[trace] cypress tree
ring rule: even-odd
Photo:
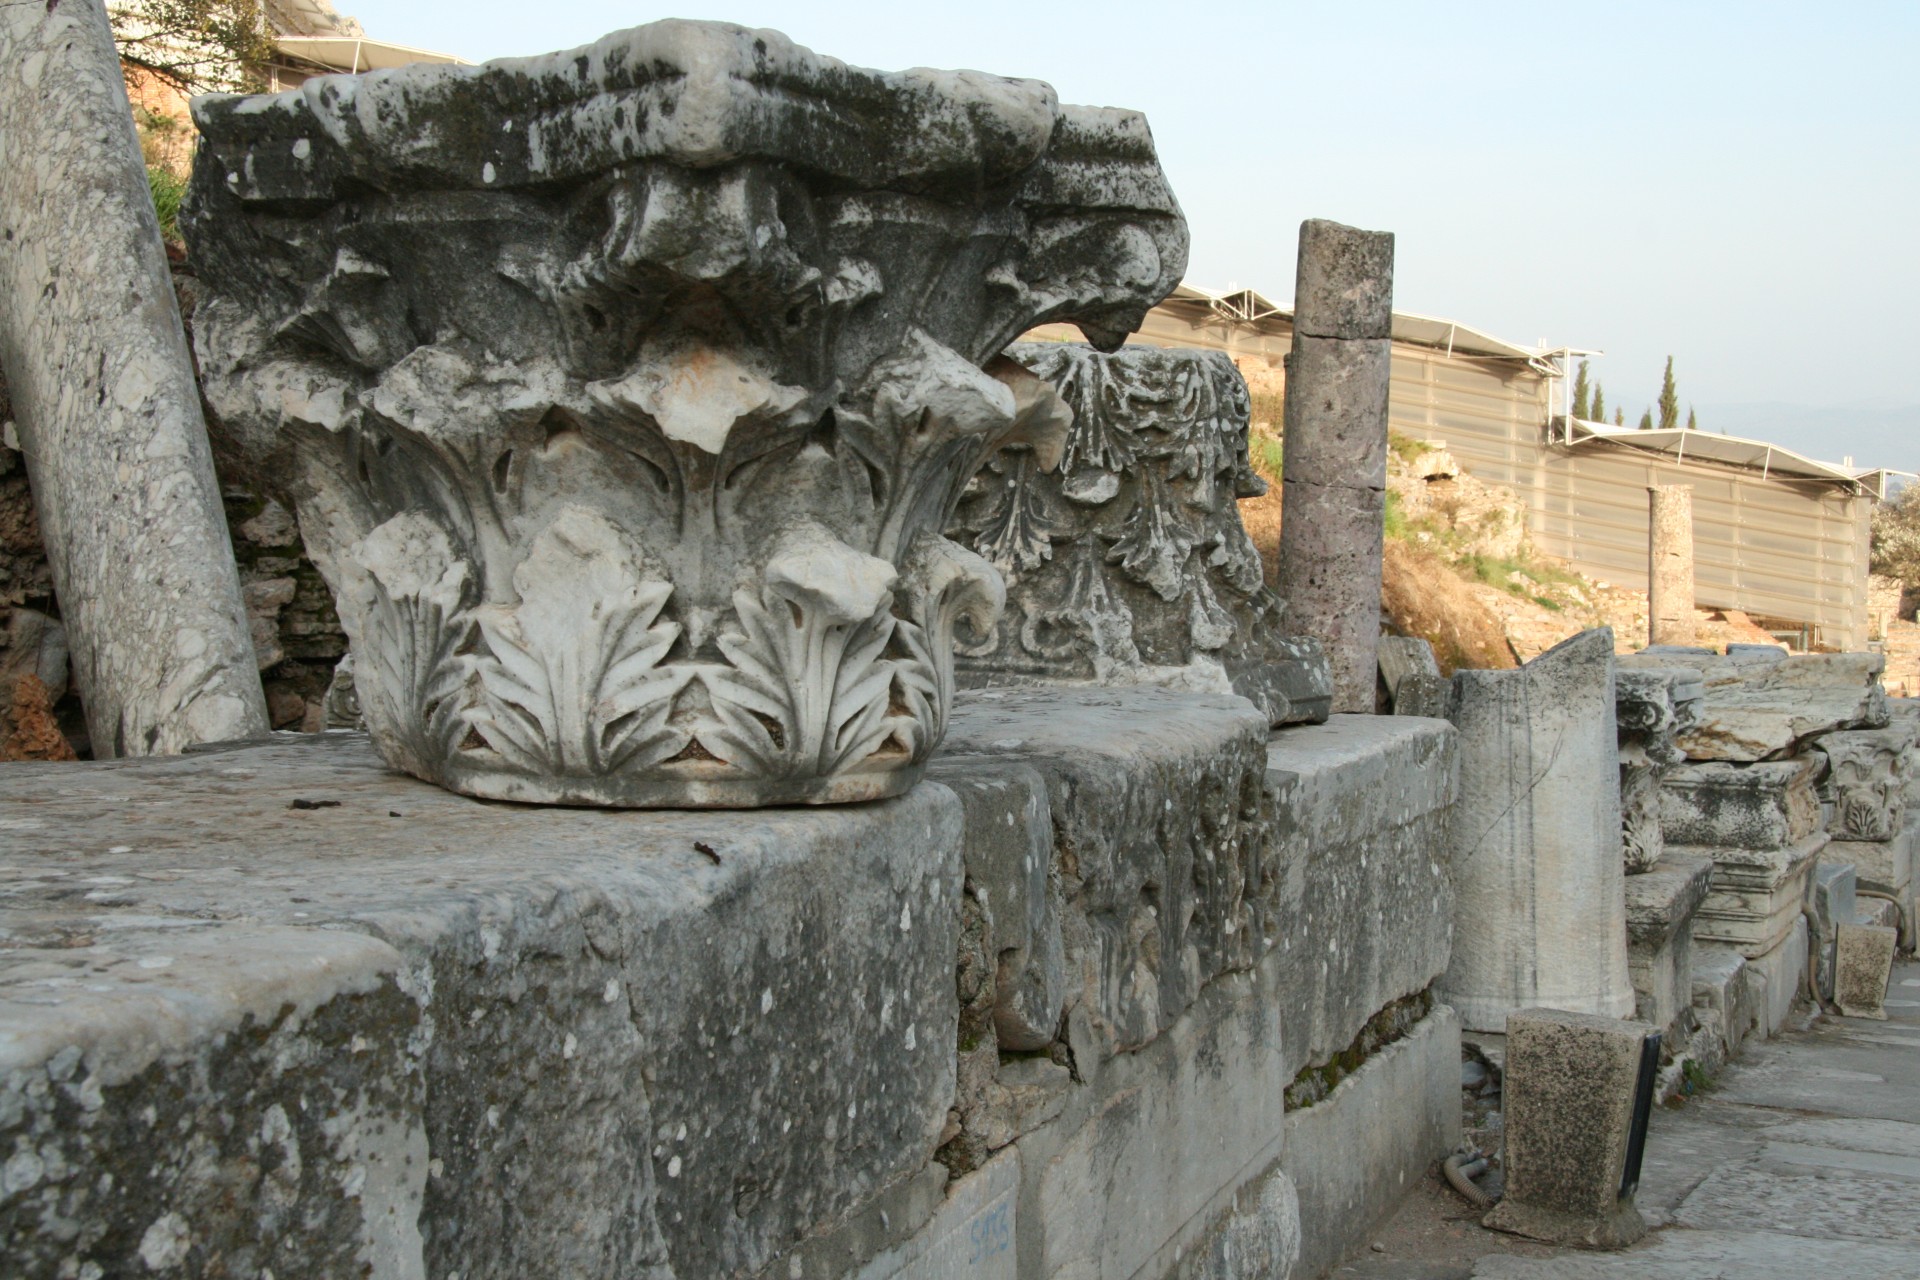
[[[1653,430],[1655,426],[1653,415],[1651,409],[1645,411],[1638,425],[1638,430],[1648,431]]]
[[[1606,419],[1605,414],[1605,403],[1603,390],[1600,385],[1596,383],[1593,390],[1591,406],[1591,420],[1604,423]]]
[[[1694,409],[1690,404],[1686,426],[1686,430],[1697,430],[1697,419]]]
[[[1621,408],[1615,408],[1614,425],[1619,426],[1624,426],[1624,410]]]
[[[1658,403],[1659,413],[1659,428],[1663,430],[1678,428],[1681,424],[1679,418],[1677,392],[1673,370],[1673,356],[1668,356]]]
[[[1576,419],[1585,420],[1589,419],[1590,402],[1589,383],[1589,362],[1583,358],[1579,364],[1576,379],[1573,388],[1571,414]]]

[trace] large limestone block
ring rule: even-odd
[[[989,452],[1019,442],[1055,457],[1068,420],[1056,395],[1000,351],[1032,323],[1072,320],[1102,349],[1114,349],[1181,277],[1188,237],[1142,117],[1126,111],[1062,106],[1049,85],[964,72],[876,73],[813,54],[774,32],[675,19],[616,33],[581,49],[460,69],[422,63],[365,77],[320,77],[277,97],[201,97],[193,106],[202,137],[185,220],[203,290],[194,331],[208,393],[235,457],[299,515],[306,546],[337,596],[368,730],[395,768],[489,799],[613,806],[742,806],[870,800],[906,790],[940,742],[951,698],[953,639],[991,626],[1004,588],[995,569],[941,536],[958,498]]]
[[[1663,1029],[1672,1045],[1681,1043],[1693,1001],[1692,943],[1695,915],[1709,892],[1714,863],[1706,857],[1673,854],[1643,874],[1626,877],[1626,914],[1629,944],[1629,971],[1636,998],[1635,1018]]]
[[[1089,1279],[1173,1274],[1183,1255],[1218,1233],[1241,1188],[1271,1173],[1283,1149],[1285,1070],[1277,1005],[1254,975],[1238,974],[1219,979],[1148,1047],[1099,1061],[1089,1073],[1090,1107],[1023,1141],[1027,1188],[1021,1207],[1022,1235],[1035,1241],[1023,1275]]]
[[[1689,763],[1672,768],[1661,778],[1660,818],[1664,841],[1672,844],[1767,849],[1784,847],[1806,839],[1820,826],[1821,811],[1815,785],[1821,762],[1811,752],[1788,760],[1742,764],[1719,762]]]
[[[1043,1049],[1055,1039],[1067,988],[1065,962],[1056,893],[1053,884],[1053,823],[1045,780],[1029,765],[986,758],[946,756],[935,761],[928,775],[959,797],[964,813],[964,858],[968,898],[981,914],[981,952],[992,964],[991,1018],[997,1047],[1019,1052]]]
[[[1766,646],[1723,656],[1667,647],[1621,658],[1622,667],[1685,666],[1701,671],[1704,698],[1697,725],[1677,738],[1681,748],[1694,760],[1754,761],[1791,755],[1804,740],[1838,729],[1885,727],[1888,723],[1887,699],[1879,682],[1885,658],[1867,653],[1792,655]]]
[[[1490,1227],[1556,1243],[1596,1248],[1623,1248],[1641,1238],[1647,1229],[1632,1201],[1639,1170],[1630,1167],[1629,1144],[1647,1039],[1656,1029],[1644,1023],[1612,1020],[1548,1009],[1517,1012],[1507,1020],[1503,1086],[1506,1195],[1484,1221]]]
[[[1349,1047],[1375,1013],[1395,1001],[1428,988],[1447,968],[1453,925],[1447,825],[1457,785],[1457,734],[1443,721],[1402,717],[1340,715],[1319,726],[1296,726],[1274,733],[1266,748],[1266,790],[1271,814],[1269,859],[1279,886],[1270,960],[1282,1009],[1290,1073],[1327,1062]]]
[[[1368,1241],[1378,1227],[1461,1138],[1460,1021],[1450,1008],[1440,1004],[1404,1038],[1383,1048],[1318,1103],[1288,1113],[1282,1163],[1299,1195],[1301,1231],[1300,1276],[1317,1276]]]
[[[947,754],[1029,764],[1046,779],[1053,826],[1070,1005],[1077,1002],[1088,1012],[1107,1052],[1136,1049],[1165,1031],[1212,979],[1252,968],[1282,927],[1263,806],[1268,722],[1249,702],[1234,696],[1176,693],[1144,687],[1070,687],[962,691],[950,724]]]
[[[1813,869],[1830,845],[1826,832],[1815,832],[1795,844],[1778,849],[1764,850],[1669,845],[1670,855],[1710,857],[1714,863],[1711,887],[1694,920],[1695,938],[1733,944],[1751,958],[1772,950],[1786,935],[1809,899]]]
[[[994,685],[1064,679],[1239,693],[1265,710],[1273,724],[1326,719],[1332,680],[1317,640],[1287,636],[1280,624],[1285,606],[1264,583],[1260,559],[1240,520],[1237,501],[1267,490],[1248,460],[1249,398],[1241,375],[1225,353],[1128,346],[1108,355],[1082,345],[1053,342],[1014,344],[1006,354],[1057,390],[1071,411],[1072,422],[1061,450],[1009,449],[993,455],[967,488],[948,535],[991,561],[1008,580],[1008,608],[984,640],[963,647],[958,666],[963,683]]]
[[[1835,732],[1819,738],[1812,753],[1825,758],[1827,766],[1820,784],[1820,795],[1829,815],[1827,827],[1838,841],[1887,841],[1899,834],[1904,824],[1908,789],[1912,780],[1916,727],[1905,722],[1884,729]]]
[[[1543,1005],[1611,1017],[1632,1013],[1635,998],[1628,978],[1611,631],[1601,628],[1574,637],[1514,671],[1460,671],[1454,676],[1460,744],[1460,794],[1451,825],[1451,864],[1456,896],[1451,960],[1440,994],[1471,1030],[1499,1031],[1515,1009]]]
[[[216,1257],[237,1274],[607,1278],[750,1274],[778,1261],[789,1246],[925,1170],[954,1095],[955,977],[962,871],[961,807],[943,786],[861,808],[715,813],[587,813],[482,804],[389,772],[363,735],[338,733],[171,759],[89,766],[11,765],[0,777],[11,890],[0,918],[0,1100],[0,1163],[31,1149],[42,1172],[7,1204],[9,1276],[147,1275],[163,1256],[185,1274],[210,1271]]]
[[[1916,895],[1920,893],[1920,877],[1916,877],[1916,864],[1920,862],[1920,824],[1906,824],[1892,839],[1885,841],[1858,841],[1836,840],[1830,845],[1828,857],[1854,865],[1860,890],[1891,897],[1898,914],[1903,946],[1911,950],[1916,940]]]

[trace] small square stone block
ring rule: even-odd
[[[1898,937],[1896,929],[1869,925],[1842,924],[1838,927],[1835,964],[1834,998],[1843,1016],[1885,1020],[1884,1004]]]
[[[1527,1009],[1510,1014],[1506,1021],[1505,1108],[1504,1124],[1506,1196],[1484,1220],[1488,1227],[1564,1245],[1613,1249],[1629,1246],[1647,1230],[1632,1202],[1632,1188],[1623,1191],[1644,1043],[1656,1029],[1645,1023],[1544,1009]]]

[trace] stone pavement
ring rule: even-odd
[[[1481,1230],[1409,1230],[1397,1221],[1379,1233],[1384,1247],[1335,1270],[1338,1280],[1798,1280],[1913,1280],[1920,1275],[1920,1007],[1920,962],[1895,965],[1885,1023],[1829,1016],[1770,1041],[1754,1041],[1705,1096],[1655,1115],[1637,1204],[1654,1230],[1640,1246],[1615,1254],[1525,1248],[1522,1242]],[[1457,1199],[1441,1213],[1456,1222],[1466,1207]],[[1410,1204],[1402,1216],[1418,1215],[1421,1206]]]

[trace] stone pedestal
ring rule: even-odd
[[[1656,1030],[1652,1025],[1532,1008],[1507,1018],[1503,1083],[1506,1196],[1484,1220],[1489,1227],[1555,1243],[1605,1249],[1624,1248],[1644,1236],[1647,1227],[1632,1202],[1639,1169],[1629,1167],[1629,1149],[1647,1037]]]
[[[983,638],[962,647],[957,669],[962,684],[986,686],[1065,680],[1150,685],[1245,696],[1266,712],[1274,725],[1327,718],[1332,679],[1318,640],[1289,636],[1285,605],[1264,585],[1259,557],[1240,520],[1237,499],[1266,491],[1248,460],[1249,401],[1244,381],[1226,354],[1129,346],[1111,354],[1068,343],[1024,343],[1008,348],[1008,355],[1057,390],[1072,416],[1063,447],[1009,449],[993,455],[968,486],[947,535],[992,562],[1008,581],[1007,609]]]
[[[1043,461],[1058,455],[1067,418],[1053,390],[999,353],[1034,322],[1073,320],[1097,347],[1112,350],[1182,275],[1187,230],[1137,114],[1061,106],[1048,85],[961,72],[876,73],[817,56],[776,34],[723,24],[668,21],[617,33],[579,50],[449,72],[423,63],[366,77],[324,78],[274,98],[205,97],[193,104],[202,137],[185,221],[204,292],[195,327],[206,390],[238,459],[298,513],[308,550],[337,595],[368,730],[392,766],[485,798],[603,806],[742,806],[870,800],[906,790],[943,736],[952,692],[952,645],[993,625],[1004,587],[990,564],[941,536],[961,491],[995,448],[1024,443]]]
[[[1692,485],[1649,485],[1649,635],[1651,645],[1690,645],[1694,638],[1694,562],[1692,528]]]
[[[1288,629],[1322,639],[1332,669],[1334,711],[1368,713],[1375,710],[1387,443],[1387,404],[1391,347],[1393,236],[1311,219],[1300,230],[1292,351],[1288,363],[1279,592],[1289,605]]]
[[[1884,1005],[1897,944],[1895,930],[1865,925],[1848,924],[1838,927],[1835,949],[1835,1002],[1844,1016],[1886,1020]]]
[[[1515,1009],[1544,1005],[1609,1017],[1630,1015],[1635,1002],[1628,974],[1620,818],[1612,633],[1601,628],[1578,635],[1514,671],[1457,671],[1454,722],[1460,731],[1461,789],[1450,836],[1456,897],[1453,955],[1440,992],[1470,1030],[1499,1031]]]
[[[1709,890],[1714,865],[1708,857],[1673,855],[1642,874],[1630,875],[1626,881],[1626,913],[1629,949],[1629,971],[1636,998],[1635,1017],[1663,1030],[1669,1049],[1684,1050],[1692,1033],[1694,920]]]
[[[1751,960],[1772,951],[1787,936],[1808,899],[1813,867],[1830,845],[1825,832],[1817,832],[1794,844],[1764,851],[1722,847],[1669,846],[1670,854],[1711,857],[1715,865],[1710,889],[1695,919],[1695,938],[1735,945]]]

